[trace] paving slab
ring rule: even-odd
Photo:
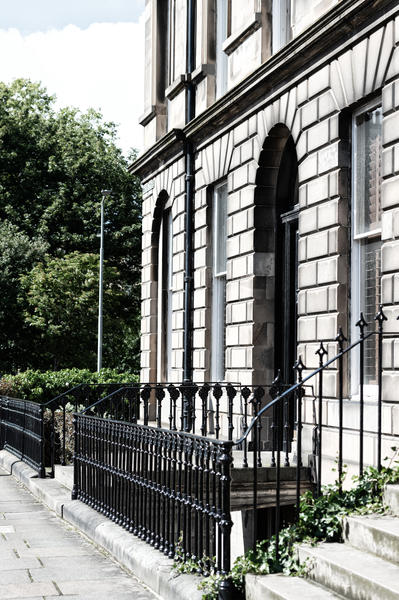
[[[2,450],[0,454],[0,466],[7,472],[12,473],[16,480],[24,485],[34,497],[48,507],[59,517],[72,526],[73,530],[81,532],[92,542],[114,558],[117,562],[134,575],[163,600],[202,600],[202,593],[198,588],[201,579],[195,575],[183,574],[177,576],[173,569],[173,561],[94,510],[78,500],[71,500],[70,491],[56,480],[46,479],[39,479],[33,470],[21,461],[16,460],[9,452]],[[44,540],[37,531],[33,531],[28,541],[18,532],[3,535],[8,543],[12,536],[15,549],[23,556],[26,549],[37,548],[44,546]],[[124,600],[125,591],[119,590],[117,597],[114,592],[97,589],[92,593],[81,588],[81,580],[76,583],[78,592],[84,597],[108,600]],[[71,587],[74,582],[65,582],[61,594],[75,596],[75,588]],[[63,545],[55,540],[51,540],[53,548]],[[128,600],[141,600],[137,593]],[[2,539],[0,535],[0,548]]]
[[[150,590],[122,568],[110,557],[101,552],[78,532],[41,505],[38,513],[36,500],[11,476],[6,474],[0,467],[0,498],[7,497],[8,511],[3,513],[0,522],[0,600],[50,600],[61,597],[65,600],[101,600],[155,600],[156,596]],[[10,512],[10,507],[13,502],[17,503],[20,497],[24,496],[24,504],[18,503],[18,513]]]
[[[28,583],[14,584],[4,585],[0,584],[0,600],[24,600],[28,598],[32,598],[32,594],[34,594],[40,598],[47,595],[54,595],[58,591],[52,582],[44,583],[38,583],[30,582]]]

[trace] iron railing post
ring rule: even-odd
[[[222,550],[222,555],[221,574],[224,578],[221,583],[219,589],[219,600],[234,600],[236,593],[235,587],[232,581],[228,576],[230,571],[231,559],[231,533],[232,525],[230,503],[231,465],[233,461],[232,454],[232,443],[224,442],[220,446],[218,461],[221,466],[221,475],[220,479],[221,487],[221,518],[220,523]],[[256,452],[253,459],[256,464]]]
[[[339,350],[338,363],[338,377],[339,395],[338,399],[339,403],[339,429],[338,452],[338,478],[339,490],[342,491],[343,473],[343,355],[344,349],[343,345],[346,340],[341,327],[340,327],[336,340],[338,343]]]
[[[302,380],[303,380],[302,373],[305,368],[300,355],[294,366],[295,373],[296,371],[298,387],[296,388],[297,408],[297,453],[296,476],[296,514],[298,519],[299,514],[300,498],[300,488],[302,464],[302,399],[303,395]]]
[[[382,432],[382,354],[383,332],[383,324],[387,319],[387,318],[383,311],[383,306],[379,305],[379,310],[375,317],[378,324],[378,357],[377,361],[378,365],[378,421],[377,444],[377,466],[379,472],[382,468],[382,456],[381,452]]]
[[[77,429],[78,423],[78,417],[76,413],[74,413],[73,418],[74,442],[73,468],[73,486],[71,495],[71,499],[75,501],[78,497],[79,488],[78,473],[78,454],[79,450],[78,441],[78,433]]]
[[[319,349],[315,352],[319,357],[319,364],[320,372],[319,370],[318,393],[319,410],[318,413],[318,435],[317,446],[318,444],[317,453],[317,495],[320,496],[321,494],[322,470],[322,431],[323,409],[323,359],[328,353],[321,341]]]
[[[361,477],[363,473],[364,435],[364,347],[365,341],[364,337],[365,335],[364,330],[368,325],[364,318],[362,311],[360,317],[356,324],[360,331],[360,345],[359,349],[360,353],[359,362],[359,403],[360,401],[359,412],[359,476]]]
[[[42,404],[40,407],[40,462],[41,462],[39,470],[39,478],[46,478],[45,463],[45,442],[44,419],[44,408]]]

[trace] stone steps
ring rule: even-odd
[[[355,600],[399,600],[399,570],[398,566],[383,559],[345,544],[333,543],[323,543],[313,547],[302,545],[298,551],[301,564],[306,561],[307,569],[307,577],[348,599]]]
[[[281,574],[264,576],[248,575],[246,578],[246,600],[329,600],[333,600],[341,597],[323,587],[299,577],[288,577]]]
[[[399,520],[397,517],[381,515],[355,517],[345,517],[343,530],[345,542],[354,548],[364,551],[386,560],[399,564]]]
[[[385,491],[384,502],[390,513],[386,515],[370,515],[345,517],[343,525],[344,543],[323,543],[316,546],[303,545],[298,548],[299,561],[306,566],[307,579],[277,575],[258,576],[250,575],[246,577],[246,600],[283,600],[344,598],[350,600],[399,600],[399,485],[389,485]]]
[[[384,501],[385,505],[389,507],[390,512],[394,515],[399,516],[399,485],[387,485],[384,495]]]

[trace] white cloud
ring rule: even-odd
[[[39,32],[24,36],[16,29],[0,30],[0,80],[8,82],[15,78],[26,77],[36,81],[41,81],[47,88],[49,93],[56,94],[59,106],[72,105],[84,110],[90,107],[100,109],[106,119],[120,124],[120,145],[125,152],[131,147],[142,148],[142,127],[136,123],[143,110],[143,97],[144,35],[143,18],[137,23],[94,23],[84,30],[70,24],[65,29]]]

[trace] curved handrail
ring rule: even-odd
[[[93,409],[99,404],[105,401],[110,399],[110,398],[123,390],[133,388],[136,386],[140,386],[140,384],[136,383],[138,384],[127,384],[123,385],[120,389],[115,390],[106,396],[97,400],[97,401],[92,404],[84,409],[84,410],[79,413],[81,414],[86,414],[86,412]]]
[[[233,442],[232,446],[241,444],[248,436],[254,426],[262,415],[265,412],[284,398],[297,390],[313,377],[343,356],[348,352],[358,345],[362,343],[370,337],[379,333],[378,331],[372,331],[367,334],[340,352],[321,366],[313,371],[302,380],[296,383],[275,398],[261,409],[258,414],[253,417],[247,429],[239,439]]]
[[[84,383],[80,383],[59,395],[51,399],[42,405],[45,407],[49,407],[50,404],[54,403],[59,400],[63,397],[78,389],[84,385],[91,385]]]
[[[136,384],[132,383],[125,383],[121,384],[117,382],[105,382],[103,383],[80,383],[59,395],[53,398],[47,402],[42,405],[45,407],[49,407],[53,403],[55,403],[61,399],[65,396],[67,396],[82,387],[86,386],[90,388],[95,388],[103,386],[120,385],[128,387]]]

